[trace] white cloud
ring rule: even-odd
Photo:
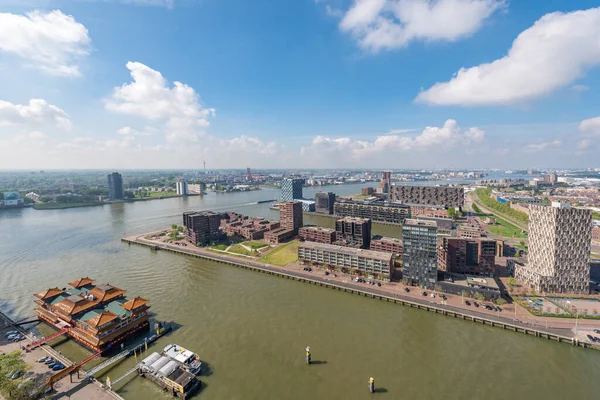
[[[131,136],[147,136],[151,134],[149,132],[141,131],[140,131],[128,126],[120,128],[115,132],[120,135]]]
[[[585,92],[589,90],[589,87],[584,85],[578,85],[573,85],[570,90],[576,93],[580,93]]]
[[[553,141],[541,142],[537,143],[533,143],[529,144],[524,147],[524,151],[529,153],[533,153],[545,151],[550,149],[559,147],[562,143],[562,141],[560,140],[555,140]]]
[[[139,5],[144,6],[159,6],[163,7],[172,8],[175,4],[176,0],[90,0],[88,1],[105,2],[117,2],[127,4]]]
[[[72,125],[66,113],[60,108],[54,105],[48,103],[42,99],[31,99],[28,105],[22,105],[0,100],[0,125],[24,125],[33,127],[38,126],[44,126],[48,124],[52,124],[61,129],[69,131]]]
[[[90,39],[86,27],[75,20],[73,16],[67,15],[58,10],[45,12],[35,10],[25,15],[20,15],[8,13],[0,13],[0,52],[4,52],[17,55],[27,60],[29,65],[54,75],[71,76],[76,76],[80,75],[78,60],[89,53]]]
[[[600,117],[594,117],[596,118],[587,119],[581,122],[579,126],[579,130],[585,136],[597,137],[600,138]]]
[[[437,105],[465,105],[469,106],[490,105],[501,105],[522,102],[543,96],[569,84],[585,74],[586,70],[600,64],[600,7],[588,10],[566,13],[558,12],[546,14],[531,27],[522,32],[515,40],[506,56],[492,62],[469,68],[461,68],[450,81],[436,84],[416,97],[416,101]]]
[[[358,42],[362,48],[374,51],[404,47],[413,40],[437,41],[455,41],[469,36],[478,30],[489,16],[504,5],[505,0],[355,0],[353,5],[345,14],[340,23],[340,29],[345,32],[349,32]]]
[[[125,65],[130,71],[133,82],[115,88],[111,97],[106,100],[105,107],[109,110],[123,114],[142,117],[147,119],[164,121],[168,141],[177,141],[181,140],[195,142],[204,133],[202,129],[209,125],[208,117],[215,115],[215,110],[202,108],[198,95],[193,88],[176,80],[171,87],[166,79],[157,71],[137,62],[129,62]]]
[[[333,160],[337,162],[350,156],[355,160],[373,160],[379,162],[381,157],[394,158],[403,153],[415,151],[443,152],[457,146],[467,147],[473,144],[483,142],[485,135],[484,131],[474,127],[463,131],[454,120],[448,119],[441,128],[429,126],[423,129],[421,133],[415,136],[387,135],[378,136],[374,141],[355,140],[347,137],[337,138],[330,138],[317,135],[309,146],[302,147],[301,154],[308,157],[317,157],[321,161]]]

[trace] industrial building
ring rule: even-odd
[[[495,271],[496,241],[491,239],[473,239],[451,238],[444,237],[440,239],[438,250],[438,269],[443,271],[473,275],[493,276]]]
[[[375,251],[351,248],[340,246],[310,242],[302,242],[298,248],[298,259],[301,264],[305,264],[320,265],[332,269],[338,269],[346,273],[356,273],[363,276],[369,276],[386,281],[389,281],[392,274],[393,256],[391,253],[386,253]]]
[[[532,205],[530,209],[529,228],[529,251],[528,262],[523,266],[516,266],[515,277],[530,286],[534,290],[541,293],[565,293],[588,294],[589,290],[592,217],[592,210],[571,208],[569,204],[553,202],[551,206]]]
[[[183,181],[177,181],[176,184],[176,193],[179,195],[183,196],[187,196],[188,194],[188,186],[187,182]]]
[[[410,283],[433,289],[437,280],[437,226],[435,222],[429,221],[411,219],[407,219],[402,226],[403,254],[403,278],[408,280]]]
[[[424,186],[415,186],[391,185],[389,196],[390,201],[407,204],[412,204],[447,207],[462,207],[464,203],[464,189],[460,187]]]
[[[346,200],[342,199],[336,201],[334,205],[334,214],[341,217],[347,217],[368,218],[375,222],[382,222],[400,224],[406,219],[410,217],[410,207],[406,205],[385,202],[376,200],[372,201],[366,201]]]

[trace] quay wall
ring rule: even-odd
[[[263,267],[247,261],[226,259],[219,256],[196,252],[183,248],[173,248],[136,238],[124,237],[122,241],[131,244],[136,244],[148,247],[155,250],[162,250],[208,260],[219,263],[231,265],[305,283],[353,294],[369,298],[393,303],[455,318],[515,332],[555,341],[561,343],[566,343],[585,348],[598,349],[590,344],[576,340],[575,338],[547,330],[538,329],[522,324],[465,313],[459,311],[446,309],[428,304],[424,304],[404,298],[397,298],[370,290],[364,290],[342,286],[337,284],[316,279],[297,275],[283,271],[276,270],[277,267]]]

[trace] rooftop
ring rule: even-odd
[[[410,219],[406,219],[404,223],[404,225],[409,226],[417,226],[424,227],[437,228],[437,224],[435,221],[425,220]]]
[[[310,249],[333,252],[339,253],[351,256],[357,256],[379,260],[387,262],[391,262],[393,255],[390,253],[361,249],[345,247],[342,246],[325,244],[313,242],[304,242],[299,245],[299,248],[303,248]]]
[[[382,236],[374,236],[371,240],[371,244],[374,241],[389,242],[398,244],[402,245],[402,239],[392,237]]]

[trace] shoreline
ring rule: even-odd
[[[174,198],[186,197],[193,196],[202,196],[199,194],[191,194],[193,195],[182,196],[184,195],[166,196],[154,197],[123,200],[101,202],[87,203],[74,203],[71,205],[68,203],[56,203],[56,206],[49,207],[37,208],[33,204],[32,208],[38,211],[67,209],[100,206],[123,203],[129,203],[142,201],[159,200]],[[47,204],[53,205],[53,203],[49,203]]]
[[[590,344],[574,338],[570,329],[533,326],[529,323],[512,320],[508,318],[466,310],[454,306],[442,305],[398,294],[394,295],[374,288],[360,287],[353,284],[342,282],[333,283],[331,280],[282,269],[282,267],[271,266],[253,261],[234,258],[216,253],[210,253],[206,250],[195,248],[190,249],[174,245],[148,240],[143,237],[154,233],[150,232],[140,235],[120,238],[122,242],[144,246],[154,250],[164,250],[176,253],[234,266],[315,285],[383,301],[390,302],[439,314],[516,332],[585,348],[600,349]]]

